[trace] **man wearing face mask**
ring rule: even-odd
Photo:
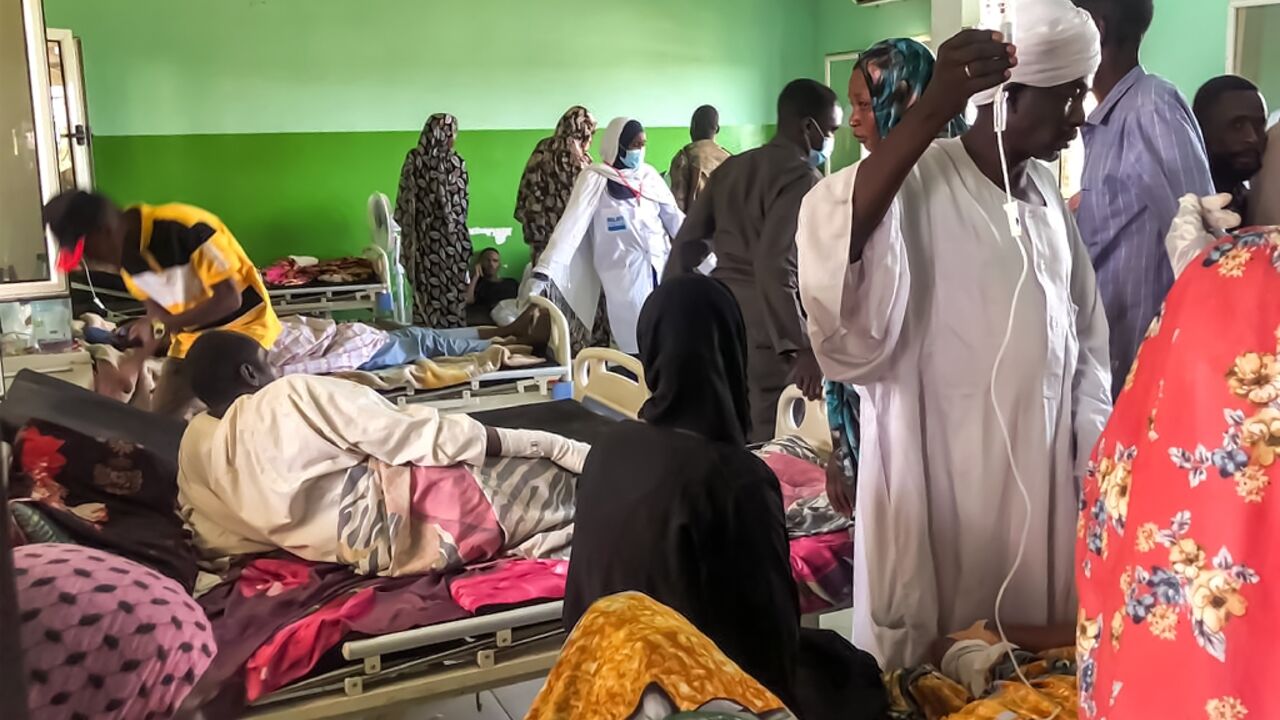
[[[750,440],[762,441],[772,436],[778,398],[787,384],[795,383],[811,400],[821,397],[823,379],[809,342],[804,313],[799,300],[795,236],[801,201],[821,178],[819,170],[829,159],[842,115],[834,92],[823,84],[803,78],[787,85],[777,101],[777,134],[769,144],[728,159],[711,177],[705,190],[698,197],[673,245],[668,275],[693,272],[714,252],[716,265],[711,275],[729,286],[741,307],[747,325],[749,398],[753,427]]]

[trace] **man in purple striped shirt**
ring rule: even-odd
[[[1146,72],[1139,63],[1140,44],[1153,19],[1153,0],[1073,0],[1092,14],[1102,36],[1102,63],[1092,87],[1099,103],[1082,130],[1086,152],[1077,222],[1096,269],[1098,286],[1109,321],[1113,396],[1122,389],[1145,333],[1161,306],[1174,278],[1164,241],[1178,208],[1178,199],[1190,192],[1203,197],[1215,192],[1199,126],[1185,99],[1170,82]]]

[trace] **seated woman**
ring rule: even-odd
[[[459,357],[483,352],[495,344],[526,345],[538,352],[546,347],[551,333],[550,316],[527,309],[512,324],[495,328],[488,327],[448,332],[414,326],[386,330],[361,322],[338,322],[324,318],[292,316],[281,319],[282,328],[278,339],[268,352],[268,362],[280,375],[305,374],[332,374],[356,370],[373,371],[441,357]]]
[[[264,351],[247,336],[216,331],[202,336],[188,354],[194,393],[210,410],[192,419],[182,439],[179,456],[179,501],[196,537],[197,547],[208,556],[226,556],[281,548],[307,560],[348,564],[361,573],[393,576],[439,570],[469,559],[467,545],[457,534],[425,520],[440,501],[456,522],[462,501],[484,501],[477,488],[468,497],[457,494],[468,485],[439,478],[422,483],[419,468],[458,468],[469,475],[490,456],[548,459],[571,473],[580,473],[589,447],[545,432],[489,428],[464,415],[444,415],[422,405],[395,406],[367,387],[336,378],[294,374],[277,380]]]
[[[1169,237],[1174,270],[1185,268],[1166,298],[1164,313],[1151,327],[1093,457],[1082,495],[1076,581],[1080,597],[1077,649],[1080,666],[1080,717],[1111,719],[1205,717],[1215,720],[1280,717],[1274,644],[1280,597],[1273,590],[1280,577],[1280,500],[1272,486],[1280,482],[1280,237],[1280,227],[1248,229],[1209,240],[1209,249],[1188,263],[1186,258],[1205,245],[1195,242],[1195,227],[1188,234],[1191,253],[1179,253],[1179,231]]]
[[[864,659],[837,638],[821,635],[811,646],[819,673],[803,673],[800,617],[778,480],[763,461],[745,449],[749,423],[746,383],[745,324],[732,294],[722,283],[703,276],[685,276],[666,281],[648,298],[638,321],[639,348],[651,397],[641,411],[642,422],[622,422],[594,447],[578,486],[575,539],[565,598],[564,623],[570,630],[597,599],[624,591],[639,591],[678,612],[721,648],[730,659],[807,719],[827,716],[822,710],[833,709],[841,717],[865,717],[851,708],[850,694],[866,688],[874,701],[884,693],[872,661],[862,684],[854,666]]]

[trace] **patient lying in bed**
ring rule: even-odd
[[[537,351],[546,346],[550,336],[550,320],[546,314],[529,308],[509,325],[495,328],[473,328],[459,332],[443,332],[429,328],[409,327],[386,330],[361,322],[337,322],[331,319],[299,316],[281,317],[282,331],[274,346],[268,352],[269,364],[281,375],[305,373],[325,375],[357,370],[374,371],[440,357],[460,357],[483,352],[495,343],[530,346]]]
[[[572,474],[580,473],[589,447],[545,432],[488,428],[464,415],[441,416],[432,408],[417,406],[396,407],[366,387],[340,379],[303,375],[277,379],[264,351],[250,338],[229,332],[211,332],[198,339],[186,357],[194,392],[210,409],[192,420],[182,440],[179,458],[179,499],[202,554],[215,557],[283,549],[307,560],[348,564],[365,574],[400,575],[440,570],[476,557],[468,542],[484,546],[489,541],[468,533],[478,522],[463,511],[485,500],[471,475],[490,457],[544,458]],[[444,517],[430,517],[439,508]]]

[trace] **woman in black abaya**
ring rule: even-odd
[[[593,447],[578,483],[575,535],[563,619],[570,630],[596,599],[626,591],[640,591],[684,616],[738,665],[807,720],[826,717],[863,718],[869,697],[872,713],[884,702],[876,664],[829,632],[802,638],[796,589],[790,567],[788,538],[779,484],[769,467],[745,447],[750,428],[746,384],[746,345],[744,321],[731,292],[717,280],[695,275],[666,280],[648,299],[639,317],[637,339],[651,397],[641,411],[642,422],[622,422]]]

